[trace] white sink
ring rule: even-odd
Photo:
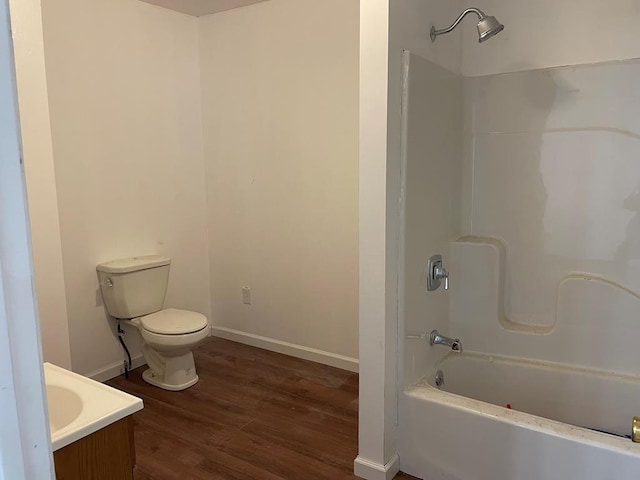
[[[142,409],[144,404],[141,399],[49,363],[45,363],[44,368],[52,446],[54,451],[72,443]]]
[[[46,392],[49,408],[49,417],[50,431],[53,434],[69,425],[81,415],[83,406],[82,399],[79,395],[67,387],[55,385],[46,385]]]

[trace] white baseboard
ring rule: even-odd
[[[383,465],[371,461],[358,456],[354,462],[354,474],[359,477],[369,480],[392,480],[399,471],[399,458],[397,454],[395,454],[390,461]]]
[[[256,335],[219,326],[212,326],[212,335],[218,337],[287,355],[312,361],[354,372],[358,372],[358,359],[344,356],[312,348],[286,342],[266,337]]]
[[[124,373],[124,367],[123,360],[86,374],[85,376],[97,381],[102,382],[112,379]],[[132,357],[132,370],[146,364],[142,355],[142,354]]]
[[[308,360],[354,372],[358,372],[358,359],[352,358],[278,340],[222,327],[212,326],[212,335],[245,344],[287,355]],[[100,382],[104,382],[124,373],[123,362],[116,362],[84,375]],[[140,354],[132,358],[132,370],[145,364],[144,357]]]

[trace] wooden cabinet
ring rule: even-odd
[[[133,469],[135,465],[135,450],[133,434],[133,421],[131,415],[54,452],[54,461],[57,480],[133,480]]]

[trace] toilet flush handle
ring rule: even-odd
[[[110,277],[105,277],[103,281],[103,285],[106,287],[113,287],[113,283]]]

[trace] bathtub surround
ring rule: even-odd
[[[496,74],[580,63],[625,60],[640,56],[639,42],[632,38],[640,13],[632,2],[621,0],[604,6],[594,0],[582,3],[576,14],[569,4],[488,1],[477,3],[394,0],[393,2],[368,3],[368,16],[361,15],[361,31],[366,33],[376,20],[389,13],[388,44],[382,47],[369,37],[361,43],[363,65],[370,65],[371,58],[388,59],[388,69],[361,76],[361,92],[384,87],[387,98],[384,107],[378,105],[378,97],[361,97],[361,145],[377,144],[376,149],[361,148],[361,186],[374,186],[371,178],[385,178],[386,186],[376,192],[387,199],[384,209],[373,201],[361,203],[361,219],[375,211],[383,218],[383,229],[364,229],[361,223],[360,245],[379,245],[383,252],[375,256],[361,249],[361,271],[379,271],[378,282],[361,284],[361,392],[368,392],[360,418],[360,437],[367,435],[366,445],[377,445],[377,468],[362,473],[365,478],[384,478],[384,465],[395,452],[398,429],[394,420],[399,416],[400,468],[422,465],[411,472],[421,477],[432,475],[454,480],[473,474],[479,478],[500,478],[527,467],[516,451],[510,457],[516,464],[510,472],[504,462],[494,461],[495,469],[480,470],[480,456],[474,471],[454,467],[461,459],[428,453],[447,442],[447,422],[462,415],[466,407],[453,408],[452,414],[420,404],[424,398],[407,399],[401,391],[401,407],[396,411],[385,386],[410,384],[429,371],[439,352],[428,352],[428,342],[416,339],[400,340],[401,381],[397,381],[395,359],[382,353],[393,349],[399,319],[401,333],[429,333],[434,327],[446,335],[461,338],[467,352],[491,336],[477,332],[479,318],[467,314],[450,322],[447,309],[451,308],[451,319],[461,313],[459,306],[470,299],[450,303],[431,292],[420,309],[417,305],[394,302],[396,287],[401,295],[417,295],[425,287],[420,267],[435,253],[443,253],[446,267],[456,271],[447,243],[481,230],[486,237],[515,231],[531,212],[523,211],[523,197],[538,205],[543,197],[538,186],[543,183],[551,201],[553,196],[554,210],[536,216],[546,226],[541,241],[532,241],[559,251],[568,245],[565,240],[557,241],[561,222],[570,230],[575,227],[591,233],[585,243],[574,238],[571,255],[590,252],[586,257],[560,260],[555,267],[589,272],[595,267],[595,275],[567,278],[560,293],[564,333],[578,339],[586,323],[601,333],[606,327],[601,319],[618,316],[611,326],[615,338],[623,338],[635,319],[628,314],[637,297],[606,281],[613,273],[613,283],[627,288],[635,263],[632,243],[622,241],[634,235],[635,188],[624,189],[616,186],[637,177],[631,159],[635,143],[627,132],[636,132],[628,126],[636,116],[635,92],[630,92],[623,81],[634,76],[628,72],[620,76],[613,71],[621,65],[602,65],[613,70],[585,76],[582,70],[590,67],[568,67],[563,71],[523,71],[523,77],[499,77]],[[406,185],[402,183],[401,154],[409,152],[402,147],[402,56],[405,49],[462,78],[465,108],[462,149],[457,159],[425,147],[423,155],[414,155],[428,174],[422,188],[460,192],[460,225],[451,227],[430,210],[430,203],[413,207],[423,223],[421,226],[433,234],[450,228],[451,237],[441,243],[444,251],[430,251],[423,257],[407,256],[405,265],[394,263],[404,239],[396,234],[406,228],[420,233],[420,226],[409,225],[397,200],[415,177],[409,174]],[[533,297],[527,306],[527,281],[530,288],[538,288],[550,281],[540,270],[530,270],[531,278],[521,275],[530,263],[521,257],[520,268],[504,277],[503,297],[507,318],[532,331],[525,333],[507,330],[508,337],[542,338],[553,322],[554,311],[539,318]],[[458,29],[432,43],[428,37],[429,26],[446,24],[465,7],[475,6],[496,16],[507,28],[501,34],[479,46],[475,29]],[[620,472],[637,465],[638,458],[623,453],[618,464],[600,442],[600,451],[575,441],[576,437],[562,439],[572,458],[601,458],[620,467]],[[495,431],[488,417],[466,418],[487,434],[511,435],[515,431],[503,425]],[[613,237],[619,240],[613,249],[604,245],[612,239],[594,235],[592,226],[605,219],[605,226],[615,222]],[[427,113],[412,134],[425,136],[443,126],[434,122],[441,111],[433,112],[432,124]],[[536,225],[524,225],[522,236],[510,236],[521,251],[528,237],[541,239]],[[496,299],[489,309],[473,311],[485,317],[493,310],[493,321],[500,322],[498,288],[489,292]],[[618,299],[607,308],[598,310],[583,301],[587,297]],[[629,357],[618,351],[603,364],[619,368]],[[539,138],[521,148],[506,143],[518,135]],[[542,440],[540,458],[561,466],[562,457],[545,456],[546,448],[556,448]],[[499,271],[501,263],[487,263],[487,257],[476,257],[476,264]],[[387,32],[384,20],[376,24],[377,39]],[[454,277],[471,273],[451,272],[451,297],[457,287]],[[378,424],[377,414],[387,416],[382,431],[370,427]],[[442,435],[424,440],[426,431],[442,429]],[[585,192],[597,191],[597,201],[586,201]],[[462,177],[447,177],[446,172],[458,167]],[[585,128],[582,141],[569,129]],[[540,174],[540,154],[546,169],[554,175]],[[407,238],[407,251],[411,250],[411,242],[420,245],[419,238]],[[565,207],[574,218],[560,222]],[[385,315],[362,315],[374,307]],[[624,257],[628,268],[621,268],[614,259]],[[445,98],[442,91],[430,92],[430,98]],[[578,358],[566,350],[562,361]],[[477,247],[491,248],[494,237]],[[448,421],[429,424],[434,415]],[[602,345],[591,345],[590,352],[602,351]],[[609,24],[602,30],[594,27],[604,20]],[[446,195],[439,204],[449,209]],[[375,378],[365,376],[367,371],[379,373]],[[604,363],[591,354],[591,363]],[[600,181],[594,185],[590,176],[597,175]],[[506,115],[512,109],[525,115]],[[471,128],[474,114],[478,133]],[[464,335],[454,330],[464,324]],[[619,91],[625,92],[619,98],[610,97]],[[372,128],[384,119],[385,127]],[[518,130],[518,122],[529,122]],[[480,274],[478,269],[474,273],[476,279]]]
[[[538,478],[561,479],[569,476],[596,479],[612,474],[618,478],[631,478],[640,464],[640,446],[623,437],[631,433],[631,425],[640,383],[635,352],[640,283],[637,261],[638,169],[637,80],[640,62],[635,60],[511,73],[464,79],[464,103],[465,113],[461,236],[450,241],[449,264],[451,276],[448,317],[428,316],[422,320],[424,332],[445,321],[449,333],[462,338],[467,354],[438,363],[422,363],[426,377],[400,394],[400,451],[402,468],[416,475],[448,478]],[[413,356],[405,361],[405,381],[416,379],[407,373],[419,370]],[[444,373],[444,391],[435,390],[432,379],[437,369]],[[461,463],[452,452],[473,450],[478,454]],[[462,440],[454,432],[476,428]],[[410,289],[406,288],[407,311],[411,311]],[[412,190],[407,187],[407,213],[410,208]],[[437,157],[431,171],[444,168]],[[407,243],[416,235],[407,225]],[[439,434],[424,437],[425,427]],[[478,442],[478,431],[491,442]],[[409,111],[421,103],[409,100]],[[412,318],[405,314],[406,326]]]
[[[455,38],[442,38],[434,43],[421,41],[419,22],[441,24],[443,15],[434,7],[420,2],[403,1],[392,4],[390,62],[396,62],[402,48],[464,77],[464,150],[462,154],[462,184],[438,182],[445,191],[461,189],[461,226],[450,231],[449,241],[467,235],[507,239],[510,249],[517,248],[508,270],[506,318],[547,330],[555,321],[556,288],[567,272],[586,272],[610,278],[622,287],[634,286],[633,242],[624,240],[633,233],[635,188],[634,151],[634,114],[622,105],[636,105],[633,87],[637,62],[610,63],[478,77],[469,77],[481,72],[469,62],[472,51],[476,62],[491,66],[493,74],[530,67],[545,68],[558,63],[554,49],[544,48],[550,39],[563,44],[563,52],[580,62],[629,58],[629,45],[616,39],[624,38],[625,32],[615,33],[596,50],[583,49],[581,43],[571,43],[577,23],[569,21],[568,5],[558,6],[563,22],[548,18],[551,7],[535,5],[536,17],[546,30],[547,40],[527,35],[526,18],[517,12],[526,2],[484,2],[480,7],[497,15],[508,28],[493,40],[479,47],[474,29],[464,29],[464,44]],[[414,300],[407,302],[406,320],[416,317],[411,311],[437,311],[438,292],[428,300],[415,293],[424,286],[413,272],[413,285],[405,285],[406,293],[428,304],[418,308]],[[428,172],[442,179],[442,171],[457,161],[435,154],[418,159]],[[590,3],[580,15],[591,26],[597,13],[604,15],[600,4]],[[515,59],[529,57],[513,47],[535,50],[536,63],[515,66]],[[400,139],[400,116],[391,115],[389,141]],[[433,253],[448,253],[450,246],[439,252],[407,257],[407,269],[424,262]],[[402,103],[399,84],[389,88],[389,107]],[[628,3],[615,1],[610,16],[613,21],[621,12],[630,13]],[[444,226],[427,213],[421,227],[441,231]],[[603,149],[611,150],[613,158],[605,163],[596,161]],[[593,188],[602,201],[596,209],[588,196]],[[408,383],[418,363],[406,362]],[[441,126],[434,117],[432,124],[423,122],[427,133]],[[543,302],[526,293],[531,289],[542,292]],[[429,332],[438,325],[426,322],[421,331]],[[538,255],[547,246],[552,255]],[[452,281],[452,296],[459,285]],[[430,208],[425,203],[411,209]],[[389,172],[400,162],[388,164]],[[531,223],[534,217],[539,219],[540,226]],[[390,176],[388,188],[396,187]],[[494,239],[484,240],[489,248]],[[400,153],[399,145],[391,151]],[[407,332],[415,327],[408,323]],[[577,149],[581,154],[569,155]]]
[[[406,54],[407,81],[404,159],[406,163],[404,247],[405,286],[402,316],[405,335],[405,389],[400,395],[400,467],[413,475],[449,478],[563,478],[572,475],[596,480],[613,470],[621,478],[630,477],[640,464],[640,447],[626,439],[597,432],[629,435],[635,404],[628,401],[640,390],[634,353],[640,287],[637,268],[636,216],[638,189],[635,83],[639,61],[576,66],[464,79],[418,57]],[[439,310],[438,291],[425,293],[420,268],[432,252],[420,256],[419,248],[430,245],[422,230],[432,235],[443,232],[439,247],[449,250],[444,262],[450,269],[450,291],[443,297],[449,308]],[[463,340],[466,354],[443,360],[418,335],[434,328]],[[449,215],[420,215],[435,202],[429,195],[437,193],[443,205],[455,208]],[[497,437],[483,444],[481,452],[460,462],[454,451],[470,451],[491,434]],[[431,133],[451,150],[464,142],[464,154],[448,155],[435,139],[421,146]],[[445,383],[441,392],[432,383],[437,370],[442,371]],[[440,107],[424,101],[424,97],[446,103]],[[436,174],[438,189],[428,179]],[[438,434],[424,436],[425,427]],[[462,439],[453,432],[469,431]],[[457,110],[458,122],[448,119]],[[454,78],[438,84],[445,75]],[[459,201],[445,199],[453,193]]]
[[[462,232],[469,236],[499,238],[507,247],[504,315],[513,323],[549,328],[563,323],[559,310],[563,305],[561,283],[570,273],[584,272],[593,277],[605,279],[633,292],[640,292],[640,280],[637,219],[640,211],[640,166],[638,162],[640,130],[636,106],[640,104],[640,95],[635,87],[640,75],[640,61],[630,61],[539,70],[465,79],[465,142],[466,146],[465,176],[470,179],[471,193],[463,206]],[[583,322],[593,328],[590,322],[603,323],[599,320],[584,318]],[[615,329],[616,319],[609,319],[606,327]],[[608,296],[605,286],[595,294]]]
[[[404,293],[402,314],[405,332],[428,333],[436,329],[444,335],[465,338],[449,327],[449,292],[442,287],[426,295],[425,282],[415,281],[424,277],[425,263],[413,259],[427,259],[436,254],[442,254],[444,267],[449,269],[453,259],[449,252],[449,240],[459,232],[460,222],[463,135],[463,81],[462,77],[406,51],[404,58],[404,71],[409,73],[404,97],[407,108],[403,112],[403,120],[406,130],[403,146],[404,156],[402,166],[405,197],[403,248],[401,262],[403,272],[401,288]],[[407,386],[424,376],[424,366],[433,364],[447,353],[446,348],[426,348],[430,339],[404,341],[404,381]],[[439,159],[439,167],[436,171],[427,158]],[[433,319],[425,331],[425,318]],[[431,181],[435,174],[437,181]]]

